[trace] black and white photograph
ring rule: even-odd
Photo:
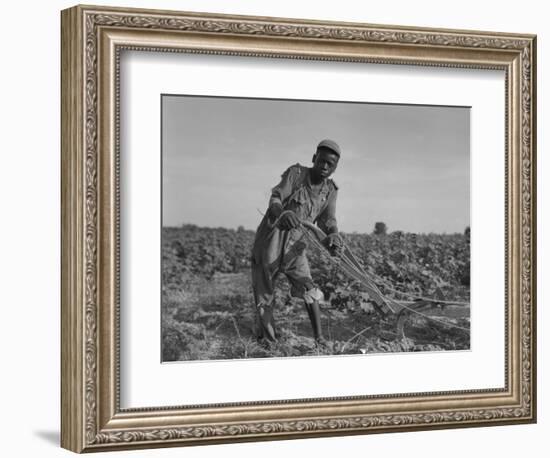
[[[2,141],[1,304],[3,457],[69,458],[71,453],[108,458],[362,458],[366,456],[417,458],[544,457],[550,441],[550,137],[545,127],[550,119],[550,17],[547,3],[467,0],[446,4],[425,0],[392,2],[264,0],[97,0],[85,2],[29,0],[3,3]]]
[[[161,95],[162,244],[161,344],[162,362],[346,355],[365,355],[375,353],[470,350],[470,106],[409,105],[311,100],[265,99],[165,94]]]

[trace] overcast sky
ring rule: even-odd
[[[271,189],[279,181],[281,173],[292,164],[311,165],[311,158],[319,141],[329,137],[341,145],[342,157],[333,178],[339,187],[337,214],[340,230],[347,232],[372,232],[375,222],[384,221],[390,231],[399,230],[410,232],[462,232],[470,223],[470,110],[464,107],[447,107],[328,102],[181,96],[164,95],[162,99],[163,226],[174,226],[189,223],[205,226],[256,229],[261,217],[260,211],[265,212]]]

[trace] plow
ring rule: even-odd
[[[349,277],[360,285],[368,295],[376,311],[386,318],[393,318],[395,322],[395,331],[398,338],[405,339],[406,335],[407,324],[417,317],[421,317],[428,323],[437,323],[443,326],[458,329],[469,334],[471,328],[458,325],[454,320],[470,317],[470,303],[452,300],[447,300],[441,290],[437,288],[434,297],[426,297],[399,291],[391,286],[387,280],[373,273],[367,273],[361,262],[343,240],[341,249],[331,253],[324,244],[327,235],[314,224],[307,222],[302,222],[301,228],[306,239],[331,263],[337,266]],[[384,289],[403,299],[396,299],[383,294],[378,285],[382,285]]]

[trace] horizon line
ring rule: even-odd
[[[257,229],[252,229],[244,227],[244,225],[238,225],[237,227],[219,226],[206,226],[193,223],[182,223],[178,225],[161,225],[161,229],[180,229],[186,226],[194,226],[198,228],[209,229],[221,229],[237,231],[241,228],[245,231],[256,232]],[[435,234],[442,235],[463,234],[467,228],[471,228],[470,224],[464,226],[464,229],[450,232],[445,231],[441,232],[431,231],[414,232],[401,229],[387,230],[386,234],[390,234],[396,232],[401,232],[405,234],[411,234],[424,235]],[[374,232],[374,227],[373,230],[369,232],[339,230],[340,233],[349,234],[362,234],[369,235]]]

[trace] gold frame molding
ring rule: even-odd
[[[62,149],[62,284],[61,325],[62,393],[61,446],[76,452],[83,452],[259,440],[267,440],[536,422],[536,164],[535,159],[536,39],[534,35],[432,29],[258,17],[85,6],[78,6],[62,11]],[[118,340],[118,183],[119,57],[123,49],[163,52],[174,52],[451,67],[504,70],[506,77],[506,168],[505,172],[506,340],[505,389],[315,399],[122,410],[119,405]]]

